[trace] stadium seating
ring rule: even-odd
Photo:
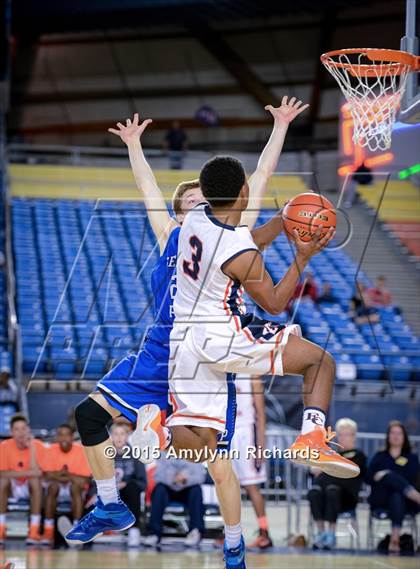
[[[359,186],[358,191],[360,195],[368,207],[376,211],[380,203],[379,214],[379,218],[385,223],[388,230],[398,237],[402,244],[413,257],[420,258],[420,190],[408,181],[398,181],[392,180],[387,183],[386,191],[381,202],[382,195],[384,188],[384,182],[377,182],[370,186]]]
[[[129,351],[138,349],[147,328],[152,322],[152,301],[150,285],[150,273],[159,253],[142,202],[90,201],[13,198],[13,230],[16,265],[18,317],[22,328],[24,373],[51,374],[58,379],[81,377],[96,379]],[[358,380],[376,380],[390,378],[398,383],[419,378],[419,342],[401,316],[392,307],[381,310],[381,322],[372,326],[357,326],[348,316],[349,301],[353,293],[352,283],[356,273],[356,264],[341,250],[331,249],[311,259],[310,267],[318,284],[329,283],[338,302],[317,304],[309,300],[299,303],[295,317],[307,337],[330,350],[339,362],[356,366]],[[286,238],[281,235],[264,254],[267,266],[274,279],[280,278],[292,260],[293,252]],[[274,211],[263,210],[259,222],[266,220]],[[359,278],[369,286],[369,281],[363,273]],[[261,309],[253,306],[259,315],[268,316]],[[287,322],[287,313],[282,313],[279,320]]]

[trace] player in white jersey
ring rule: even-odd
[[[240,484],[246,491],[251,500],[257,519],[259,528],[257,538],[248,546],[264,549],[273,546],[268,529],[268,522],[265,507],[265,500],[260,489],[260,485],[265,483],[267,479],[266,464],[261,452],[265,449],[265,425],[266,421],[264,395],[264,386],[260,377],[247,375],[238,375],[235,380],[237,396],[236,395],[237,409],[235,431],[231,446],[232,453],[237,453],[232,460],[232,465]]]
[[[168,425],[189,425],[222,431],[225,427],[227,399],[226,394],[226,373],[236,373],[283,374],[280,359],[275,369],[275,352],[285,346],[290,334],[300,335],[300,328],[296,325],[284,327],[276,323],[255,318],[252,314],[247,314],[243,300],[244,289],[240,281],[225,274],[224,267],[235,259],[246,254],[259,254],[259,249],[246,226],[234,226],[220,221],[213,213],[209,203],[197,204],[184,224],[186,230],[183,237],[183,228],[180,235],[177,270],[178,278],[178,291],[174,302],[175,322],[171,337],[172,383],[170,380],[172,406],[174,410],[168,421]],[[275,336],[277,344],[273,345],[270,339]]]
[[[333,227],[321,238],[322,228],[318,229],[311,241],[303,242],[295,231],[296,256],[282,279],[275,285],[266,269],[257,243],[246,227],[240,225],[241,213],[247,208],[249,190],[242,164],[234,158],[221,156],[209,160],[200,172],[200,186],[207,203],[200,203],[193,208],[182,226],[179,241],[179,257],[177,263],[178,289],[174,304],[175,320],[171,336],[171,357],[170,388],[174,412],[168,420],[168,425],[178,424],[207,427],[214,431],[214,446],[217,431],[223,431],[226,408],[226,373],[281,376],[285,373],[304,376],[304,403],[303,440],[296,441],[295,448],[305,441],[319,453],[318,460],[311,456],[310,463],[338,477],[352,477],[358,474],[359,468],[327,447],[328,437],[324,428],[326,411],[330,403],[335,376],[335,362],[331,355],[318,346],[300,337],[300,329],[298,325],[285,326],[247,314],[242,299],[244,290],[266,311],[275,314],[283,311],[294,291],[301,275],[312,256],[322,250],[330,241],[334,233]]]
[[[174,304],[175,320],[171,336],[171,352],[170,391],[174,411],[166,424],[208,428],[207,444],[215,449],[218,432],[224,432],[228,390],[227,373],[266,375],[298,374],[304,376],[304,415],[301,434],[291,448],[296,454],[296,461],[315,466],[330,474],[340,477],[353,477],[359,474],[358,466],[342,457],[326,445],[331,437],[324,428],[327,410],[331,399],[335,375],[335,363],[331,355],[318,346],[301,338],[298,325],[284,326],[246,314],[242,301],[244,289],[265,311],[276,314],[283,311],[295,289],[301,274],[312,256],[324,248],[333,236],[333,227],[322,238],[320,228],[310,242],[302,242],[295,233],[296,255],[294,261],[280,282],[275,285],[266,269],[260,252],[247,227],[240,226],[241,213],[247,208],[249,189],[241,162],[231,157],[216,157],[206,163],[200,174],[200,185],[207,202],[194,207],[181,229],[177,267],[178,289]],[[244,561],[240,553],[244,546],[242,537],[237,547],[236,559]],[[229,496],[223,495],[223,502],[229,504]],[[240,528],[240,511],[235,524]],[[230,553],[225,549],[225,558]]]
[[[284,326],[246,314],[242,302],[243,288],[266,311],[275,314],[283,311],[294,291],[300,276],[312,256],[323,249],[333,236],[332,227],[323,238],[319,229],[312,240],[304,244],[295,233],[296,254],[294,261],[280,282],[275,285],[265,268],[254,229],[254,240],[246,227],[240,226],[241,213],[247,208],[249,189],[241,162],[229,157],[216,157],[205,164],[200,174],[200,186],[207,203],[199,204],[191,210],[181,229],[177,268],[178,290],[174,306],[176,320],[171,335],[171,356],[170,389],[174,412],[167,422],[169,426],[188,426],[203,437],[203,444],[212,449],[216,448],[218,432],[224,432],[228,390],[227,373],[251,373],[257,375],[304,375],[304,410],[302,433],[290,449],[296,453],[295,461],[318,467],[334,476],[351,477],[359,475],[359,468],[333,451],[327,444],[332,436],[325,429],[325,414],[330,402],[335,376],[335,361],[325,350],[301,338],[298,326]],[[229,527],[240,531],[240,510],[229,515],[230,499],[236,504],[237,480],[233,476],[226,488],[218,487],[224,517],[230,517]],[[237,567],[245,567],[243,560],[243,539],[238,539]],[[150,420],[137,428],[149,429]]]
[[[304,439],[313,442],[308,445],[320,450],[320,456],[309,461],[325,471],[340,477],[351,477],[358,474],[358,467],[331,450],[326,444],[325,414],[330,402],[335,376],[335,363],[331,355],[318,346],[300,337],[298,325],[284,326],[246,314],[242,299],[244,289],[266,311],[275,314],[283,311],[294,291],[300,277],[311,257],[323,249],[330,241],[334,232],[333,227],[322,237],[320,227],[311,241],[303,242],[295,231],[296,256],[282,279],[275,285],[266,269],[259,249],[248,228],[240,225],[241,214],[247,207],[249,190],[242,164],[232,157],[215,157],[206,163],[200,174],[200,185],[207,202],[195,206],[181,228],[179,243],[179,256],[177,264],[178,289],[174,304],[175,321],[171,336],[172,369],[170,379],[172,401],[175,411],[168,421],[169,425],[183,424],[208,427],[222,432],[226,407],[226,373],[264,375],[296,374],[304,376],[304,414],[303,435],[312,434]]]

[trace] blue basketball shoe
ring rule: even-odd
[[[224,560],[226,564],[226,569],[246,569],[245,556],[245,543],[242,535],[240,542],[238,546],[234,548],[228,549],[225,541],[224,548]]]
[[[135,523],[135,517],[125,504],[121,501],[104,505],[98,496],[95,508],[80,520],[65,536],[66,541],[70,544],[84,544],[89,542],[101,535],[106,531],[122,531],[127,529]]]

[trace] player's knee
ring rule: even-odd
[[[82,490],[82,488],[79,482],[74,480],[71,481],[70,490],[73,496],[74,495],[81,494]]]
[[[102,443],[108,439],[109,437],[107,426],[112,419],[112,416],[92,398],[88,397],[78,404],[75,410],[75,418],[83,446],[95,446]]]
[[[322,364],[323,370],[328,372],[328,374],[332,376],[331,377],[335,378],[336,368],[336,363],[334,358],[328,351],[324,351],[322,357]]]
[[[11,482],[10,479],[4,478],[0,478],[0,492],[4,493],[9,491],[11,486]]]
[[[53,482],[49,484],[47,494],[54,497],[58,495],[59,490],[59,486],[58,483],[54,482]]]
[[[30,491],[32,494],[36,493],[40,493],[42,488],[40,479],[36,477],[32,478],[29,478],[28,480],[28,484]]]
[[[229,481],[234,474],[232,467],[231,462],[226,460],[217,460],[208,464],[210,474],[213,481],[215,485],[219,485]]]

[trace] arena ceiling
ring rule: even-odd
[[[48,33],[117,28],[131,26],[137,21],[140,26],[143,21],[149,26],[167,26],[203,23],[214,24],[239,20],[252,20],[256,18],[270,19],[277,16],[281,17],[290,14],[314,14],[351,8],[364,7],[378,3],[367,0],[159,0],[45,0],[41,2],[34,0],[13,0],[13,29],[16,34],[22,31],[33,33]]]
[[[180,119],[189,132],[192,146],[234,144],[251,147],[265,137],[270,122],[263,110],[265,104],[278,102],[283,93],[295,95],[311,103],[310,111],[293,125],[288,141],[289,146],[335,147],[337,138],[337,114],[340,91],[319,63],[319,54],[332,48],[362,46],[398,48],[404,29],[404,0],[385,2],[372,0],[147,0],[12,0],[13,59],[12,64],[11,106],[8,119],[9,135],[18,140],[42,142],[63,142],[81,144],[103,144],[106,126],[138,110],[154,118],[154,129],[150,137],[151,145],[158,145],[162,136],[158,131],[167,128],[173,119]],[[220,117],[220,131],[210,133],[195,120],[194,112],[203,103],[215,108]]]

